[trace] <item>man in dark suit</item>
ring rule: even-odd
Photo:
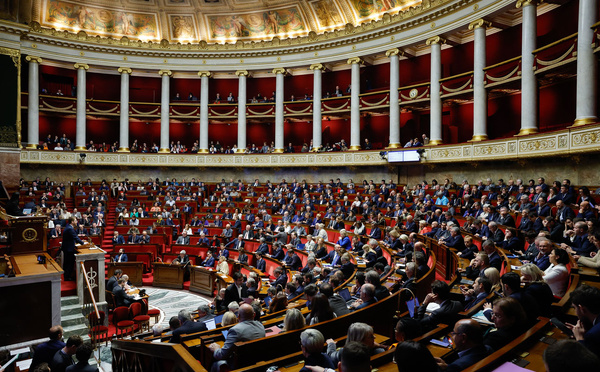
[[[450,300],[450,288],[447,283],[436,279],[431,285],[431,293],[428,294],[418,310],[418,318],[424,330],[428,330],[440,323],[451,325],[455,323],[458,313],[464,309],[461,303],[457,301]],[[427,306],[432,302],[439,304],[439,308],[426,315]]]
[[[365,283],[361,288],[360,295],[360,299],[354,302],[350,305],[350,309],[353,311],[361,309],[377,302],[375,286],[369,283]]]
[[[281,290],[285,289],[286,284],[288,280],[287,274],[285,272],[283,268],[279,267],[277,267],[274,271],[275,280],[271,283],[271,287],[275,287],[279,290]]]
[[[125,281],[123,278],[119,278],[116,286],[112,289],[114,299],[117,307],[124,306],[129,306],[135,299],[134,297],[127,294],[124,289]]]
[[[116,230],[114,231],[113,240],[112,238],[113,245],[121,244],[125,244],[125,242],[123,236],[119,234],[120,233]]]
[[[78,361],[78,363],[70,366],[66,368],[65,372],[97,372],[100,370],[94,365],[90,365],[89,360],[93,352],[93,349],[90,343],[86,342],[79,346],[76,350],[75,355]]]
[[[595,246],[589,241],[588,236],[588,225],[583,221],[579,221],[575,223],[573,230],[566,231],[565,234],[567,237],[564,243],[561,244],[561,248],[566,249],[570,254],[582,256],[589,257],[591,252],[595,251]]]
[[[341,258],[341,262],[340,271],[343,273],[345,278],[348,279],[351,277],[355,270],[355,265],[350,261],[350,257],[348,253],[344,253]]]
[[[301,260],[294,250],[292,244],[287,244],[286,247],[287,251],[286,255],[283,260],[283,263],[291,269],[291,270],[296,271],[300,270],[300,269],[302,265],[302,261]]]
[[[68,339],[65,346],[61,349],[57,351],[50,362],[50,366],[52,371],[65,372],[66,368],[74,364],[73,356],[76,352],[77,349],[83,342],[80,336],[76,335],[71,335]]]
[[[499,244],[503,242],[504,240],[505,235],[503,231],[499,228],[497,223],[493,221],[492,221],[488,223],[489,235],[488,239],[492,240],[495,244]]]
[[[189,257],[184,249],[179,252],[179,256],[174,259],[173,262],[174,263],[182,265],[185,265],[189,263]]]
[[[515,222],[512,216],[510,215],[507,207],[501,207],[499,216],[496,222],[501,225],[503,225],[509,227],[516,227]]]
[[[126,253],[124,252],[124,248],[120,248],[119,251],[119,253],[115,256],[114,261],[117,262],[128,262],[128,257]]]
[[[455,324],[452,334],[452,338],[454,347],[457,352],[458,358],[448,364],[440,358],[435,358],[440,370],[447,372],[457,372],[465,369],[483,359],[491,353],[491,349],[483,345],[483,333],[478,322],[472,319],[462,319]]]
[[[465,304],[464,311],[467,311],[485,299],[489,294],[492,288],[492,284],[490,280],[485,277],[476,278],[472,289],[464,288],[461,285],[461,290],[465,298]]]
[[[248,290],[244,283],[243,277],[241,272],[235,272],[232,276],[234,283],[229,285],[226,289],[225,293],[224,302],[226,306],[233,302],[239,303],[244,298],[248,298]]]
[[[489,265],[496,268],[500,272],[503,261],[495,246],[494,241],[490,240],[485,240],[482,245],[482,249],[488,256],[489,261]]]
[[[262,272],[266,272],[266,262],[262,256],[264,256],[260,253],[256,252],[255,255],[256,260],[255,267]]]
[[[271,258],[278,260],[282,260],[283,259],[285,255],[282,244],[275,243],[273,254],[272,253]]]
[[[228,243],[227,242],[226,247],[231,247],[232,249],[239,250],[239,249],[244,247],[245,245],[244,241],[243,240],[242,235],[241,233],[238,237],[232,240]]]
[[[175,244],[182,245],[189,245],[190,243],[190,239],[187,235],[187,231],[183,231],[181,236],[177,239]]]
[[[64,281],[75,281],[75,263],[76,243],[81,244],[85,243],[78,237],[74,227],[77,223],[76,217],[70,217],[67,221],[67,225],[62,234],[62,245],[60,250],[63,254],[63,259]]]
[[[189,311],[184,309],[179,311],[178,316],[181,326],[173,331],[172,337],[169,342],[174,343],[181,343],[181,335],[185,334],[189,334],[203,331],[207,330],[206,325],[202,322],[195,322],[191,319],[191,315]]]
[[[573,332],[575,339],[585,346],[596,355],[600,357],[600,289],[586,285],[581,285],[572,292],[570,296],[571,301],[579,319],[576,325],[566,324]]]
[[[267,243],[266,244],[266,239],[263,237],[261,237],[260,240],[260,244],[256,250],[255,253],[260,253],[261,255],[265,255],[269,253],[269,247]]]
[[[465,246],[464,239],[461,234],[460,232],[460,228],[456,226],[454,226],[450,228],[450,236],[440,242],[442,243],[448,247],[453,248],[454,248],[460,252],[464,250],[466,248]]]
[[[122,270],[120,269],[116,269],[114,272],[113,276],[109,279],[106,285],[106,290],[111,291],[111,293],[113,289],[117,284],[118,280],[123,274]]]
[[[213,268],[215,264],[215,260],[211,252],[209,250],[207,253],[207,257],[202,261],[201,265],[204,267],[208,267]]]
[[[135,231],[128,237],[128,244],[138,244],[139,242],[139,237]]]
[[[328,299],[330,306],[333,311],[338,317],[349,313],[350,311],[347,306],[345,300],[338,294],[334,294],[333,288],[330,283],[323,283],[320,287],[320,292],[325,295]]]
[[[49,341],[40,344],[35,348],[35,352],[33,358],[30,368],[31,370],[35,370],[35,367],[41,363],[50,363],[53,357],[57,351],[65,347],[67,345],[62,341],[63,333],[63,329],[59,324],[50,328],[49,333]]]

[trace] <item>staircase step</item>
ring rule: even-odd
[[[77,314],[61,316],[61,325],[64,327],[78,326],[81,325],[86,328],[87,328],[86,324],[85,323],[85,317],[80,313]]]
[[[68,315],[73,315],[82,314],[82,309],[80,305],[78,304],[74,304],[72,305],[65,305],[61,306],[61,317],[64,317]]]
[[[86,324],[85,323],[72,326],[63,326],[64,333],[62,337],[66,340],[70,336],[74,335],[78,335],[82,337],[84,341],[89,340],[88,332],[88,328]]]
[[[77,296],[64,296],[66,297],[61,297],[61,307],[65,306],[74,305],[76,304],[79,305],[79,300]]]

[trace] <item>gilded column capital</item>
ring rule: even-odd
[[[39,64],[43,62],[42,58],[41,57],[28,55],[27,57],[26,55],[26,61],[31,62],[37,62]]]
[[[235,73],[238,77],[243,76],[249,77],[247,76],[249,76],[249,72],[246,70],[237,70]]]
[[[213,74],[209,71],[199,71],[198,74],[198,76],[202,77],[206,77],[210,78],[212,75]]]
[[[74,68],[77,69],[83,69],[87,70],[89,69],[89,65],[88,65],[84,63],[76,63],[75,65],[74,63]]]
[[[387,50],[385,54],[387,56],[385,57],[397,56],[401,56],[405,53],[398,48],[392,48],[394,49]]]
[[[537,6],[538,5],[538,1],[536,0],[517,0],[516,5],[515,3],[516,8],[520,8],[531,5]]]
[[[281,68],[274,68],[272,71],[273,74],[285,74],[287,69],[279,67]]]
[[[125,73],[130,74],[132,74],[132,69],[128,67],[120,67],[119,69],[118,67],[118,72],[121,74]]]
[[[325,66],[323,64],[319,63],[315,63],[310,65],[309,69],[314,71],[315,70],[325,70]]]
[[[359,57],[352,57],[347,60],[347,64],[362,64],[364,61]]]
[[[445,44],[447,40],[440,36],[435,36],[426,40],[426,44],[428,45],[439,44]]]
[[[478,28],[484,27],[485,28],[491,27],[492,23],[483,19],[479,19],[472,22],[468,25],[468,29],[471,30]]]
[[[164,75],[171,76],[172,76],[172,72],[169,70],[161,70],[157,72],[159,73],[158,74],[162,76]]]

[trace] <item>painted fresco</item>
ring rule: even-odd
[[[337,2],[329,0],[319,0],[309,3],[313,9],[315,15],[320,29],[324,30],[331,29],[336,27],[343,26],[345,23],[338,6]]]
[[[55,27],[67,29],[73,31],[83,30],[93,35],[114,36],[126,36],[143,39],[160,39],[160,34],[156,14],[124,11],[102,7],[75,4],[68,1],[60,0],[46,0],[43,16],[41,24],[45,26]]]
[[[280,9],[242,14],[228,15],[210,15],[206,16],[209,27],[209,39],[229,38],[244,39],[256,39],[268,36],[286,35],[286,36],[306,34],[308,31],[300,11],[296,6],[291,8]]]
[[[423,0],[349,0],[354,8],[358,18],[362,20],[387,12],[395,12],[419,5]]]
[[[169,15],[170,22],[171,34],[171,39],[176,40],[197,40],[197,34],[195,22],[192,16],[184,15]]]

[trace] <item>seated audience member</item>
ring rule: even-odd
[[[422,327],[426,331],[440,323],[450,325],[454,325],[458,313],[464,309],[462,305],[459,301],[450,300],[450,288],[447,283],[436,279],[431,285],[431,293],[427,294],[421,306],[419,307],[417,317],[420,321]],[[432,302],[438,304],[439,308],[426,315],[427,306]]]
[[[455,325],[452,334],[452,338],[453,344],[458,356],[457,358],[448,364],[440,358],[436,358],[437,363],[441,371],[452,372],[458,372],[463,370],[483,359],[491,353],[491,349],[483,345],[483,333],[478,322],[472,319],[461,319]]]
[[[333,311],[337,316],[341,316],[349,313],[350,312],[346,304],[346,301],[339,294],[335,293],[331,284],[329,283],[323,283],[320,287],[320,292],[325,295],[329,302],[330,306]],[[306,293],[306,287],[305,290]]]
[[[97,367],[89,364],[89,360],[93,352],[93,348],[89,342],[86,342],[79,346],[76,351],[75,355],[79,363],[73,365],[66,368],[66,372],[98,372],[99,370]]]
[[[67,367],[75,364],[74,362],[73,355],[75,355],[77,349],[83,342],[80,336],[74,335],[69,337],[64,347],[56,352],[51,361],[50,364],[51,371],[65,372]]]
[[[198,308],[197,310],[198,314],[198,319],[195,320],[198,322],[205,322],[214,318],[215,318],[215,315],[211,314],[210,311],[210,306],[207,304],[201,304]]]
[[[554,295],[558,297],[563,297],[567,289],[569,277],[569,271],[566,266],[570,261],[569,255],[564,249],[554,248],[549,255],[550,266],[546,269],[543,277],[545,281],[550,287]]]
[[[561,248],[565,249],[568,253],[581,256],[590,257],[591,253],[595,252],[594,245],[589,241],[588,236],[588,226],[585,221],[579,221],[574,224],[573,229],[565,231],[564,233],[566,237],[564,243],[561,244]]]
[[[375,292],[375,298],[377,302],[389,296],[390,295],[389,291],[386,287],[382,285],[380,280],[379,275],[376,271],[372,270],[366,273],[365,278],[366,283],[373,284]]]
[[[500,349],[525,331],[526,315],[522,307],[517,300],[511,297],[505,297],[496,300],[493,305],[492,321],[494,321],[495,329],[488,331],[484,337],[483,344],[490,347],[495,351]]]
[[[299,372],[308,372],[312,370],[306,367],[309,366],[318,366],[323,368],[332,370],[336,368],[330,357],[325,353],[322,352],[325,341],[323,334],[319,330],[309,328],[301,333],[300,338],[300,342],[302,353],[304,357],[304,366]],[[296,309],[291,309],[287,311],[294,310],[300,312]]]
[[[278,291],[284,289],[288,279],[286,272],[283,268],[279,267],[276,267],[273,273],[275,280],[271,282],[271,286],[277,288]]]
[[[551,303],[555,300],[552,291],[548,285],[544,280],[543,277],[544,272],[539,269],[536,265],[530,263],[522,266],[520,270],[521,272],[521,281],[525,286],[524,291],[533,297],[540,310],[540,315],[547,317],[550,317]]]
[[[186,252],[185,250],[181,250],[178,257],[176,257],[173,261],[173,263],[184,265],[189,263],[189,257]]]
[[[228,303],[233,302],[239,303],[243,299],[248,297],[248,289],[244,283],[244,279],[240,271],[236,271],[231,276],[234,282],[227,287],[225,293],[224,301],[227,305]]]
[[[125,255],[124,248],[120,248],[119,251],[119,253],[115,256],[114,261],[117,262],[128,262],[128,257],[126,253]]]
[[[539,253],[534,257],[532,262],[542,270],[546,270],[550,265],[549,256],[552,250],[552,242],[546,238],[538,238],[534,241]]]
[[[244,304],[240,306],[238,317],[240,322],[229,329],[224,345],[221,347],[215,343],[210,344],[209,348],[212,353],[215,361],[211,369],[212,372],[220,371],[222,365],[228,364],[228,368],[233,368],[232,361],[232,357],[236,347],[234,343],[238,342],[247,341],[265,337],[265,327],[258,321],[254,320],[255,315],[254,310],[251,305]]]
[[[473,288],[469,289],[461,286],[461,290],[465,298],[465,304],[464,311],[467,311],[485,299],[491,292],[492,284],[490,280],[484,277],[478,277],[473,284]]]
[[[398,361],[397,363],[398,372],[438,372],[438,364],[429,350],[421,343],[413,341],[405,341],[398,344],[394,353],[394,360]]]
[[[113,239],[112,238],[113,245],[120,244],[125,244],[125,242],[123,236],[119,234],[119,232],[115,230],[114,232]]]
[[[471,260],[475,257],[475,254],[479,252],[479,248],[473,243],[473,238],[468,235],[463,238],[465,248],[461,251],[456,254],[460,257]]]
[[[225,256],[220,256],[219,259],[218,263],[216,268],[217,272],[225,275],[229,275],[229,266],[227,262],[227,260]]]
[[[346,346],[336,350],[336,344],[334,340],[330,339],[327,340],[327,354],[335,364],[340,361],[340,357],[342,357],[344,350],[349,343],[356,342],[362,343],[366,346],[370,356],[384,352],[385,350],[382,346],[375,342],[374,332],[372,327],[365,323],[357,322],[350,325],[348,329],[346,341]]]
[[[578,317],[578,321],[575,325],[571,324],[566,324],[573,332],[575,339],[584,345],[598,357],[600,358],[600,289],[586,285],[581,285],[570,294],[570,299]]]
[[[185,334],[189,334],[203,331],[207,330],[206,325],[202,322],[195,322],[192,320],[190,312],[184,309],[179,311],[178,316],[179,321],[181,325],[176,329],[174,330],[171,338],[169,342],[174,343],[181,343],[181,335]]]
[[[122,277],[118,279],[117,283],[112,290],[113,296],[117,307],[124,306],[129,306],[135,300],[133,296],[128,295],[125,290],[124,287],[126,283],[125,279]]]
[[[482,249],[488,256],[489,266],[495,268],[499,271],[501,271],[502,263],[503,262],[502,258],[498,252],[495,245],[494,241],[490,240],[483,241],[482,245]]]
[[[49,333],[49,340],[36,346],[34,352],[33,359],[30,368],[33,369],[37,366],[42,363],[51,363],[52,360],[57,351],[65,347],[67,345],[62,341],[63,333],[63,329],[59,324],[50,328]]]
[[[486,269],[489,268],[489,260],[488,255],[484,252],[480,252],[475,255],[475,259],[471,260],[470,265],[466,269],[464,273],[467,278],[473,280],[478,277],[483,275]]]
[[[326,296],[321,293],[317,293],[313,298],[311,302],[311,312],[307,317],[306,322],[311,325],[338,317],[333,311]]]
[[[592,371],[597,369],[600,364],[600,358],[580,343],[572,340],[561,340],[548,346],[544,352],[543,357],[546,372],[561,372],[584,371]]]
[[[206,258],[202,261],[201,266],[206,267],[213,268],[215,265],[215,260],[213,256],[212,252],[208,251],[207,254]]]
[[[287,309],[284,320],[282,331],[290,331],[298,329],[304,328],[306,324],[305,319],[301,312],[297,308]],[[324,338],[321,342],[320,350],[321,348],[322,350],[324,342]]]
[[[366,283],[361,286],[360,293],[360,298],[352,303],[349,307],[350,310],[358,310],[368,306],[377,302],[375,295],[375,287],[371,283]]]
[[[190,243],[190,239],[188,235],[187,236],[187,232],[183,231],[181,236],[178,237],[175,244],[182,245],[189,245]]]
[[[221,326],[227,326],[232,325],[237,323],[238,321],[236,314],[232,311],[228,311],[224,313],[221,322]]]
[[[113,276],[109,279],[106,286],[106,290],[112,291],[112,290],[117,283],[118,279],[123,275],[123,273],[121,269],[117,269],[115,270],[114,271]]]
[[[596,269],[600,268],[600,254],[596,253],[593,257],[588,257],[577,255],[572,256],[576,261],[578,265],[584,266]],[[600,249],[600,229],[598,229],[589,233],[588,237],[591,243],[595,246],[596,250]],[[597,189],[600,190],[600,188]]]
[[[540,309],[539,305],[533,297],[526,291],[521,289],[521,281],[519,275],[514,272],[508,272],[501,277],[502,291],[505,297],[511,297],[517,300],[523,308],[527,317],[528,325],[534,324],[540,314]],[[487,318],[491,319],[491,315]]]

